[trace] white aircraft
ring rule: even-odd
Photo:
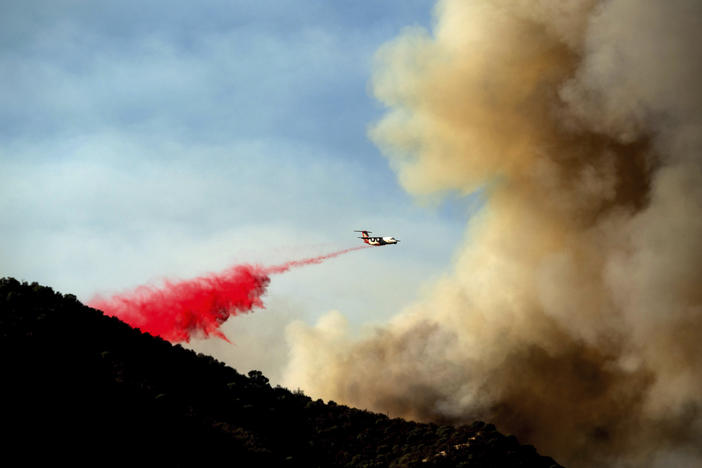
[[[391,244],[396,244],[400,241],[392,237],[371,237],[368,235],[372,231],[361,230],[357,230],[353,232],[361,232],[362,236],[358,238],[363,239],[364,243],[374,246],[381,246]]]

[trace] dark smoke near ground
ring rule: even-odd
[[[444,0],[437,4],[434,30],[410,29],[377,53],[373,90],[389,110],[371,131],[408,191],[420,197],[453,190],[468,194],[480,188],[485,195],[485,208],[469,225],[452,273],[436,283],[426,296],[365,339],[350,338],[343,315],[331,312],[312,328],[299,322],[288,328],[292,354],[285,381],[322,397],[424,421],[461,422],[485,419],[552,454],[568,466],[699,466],[702,462],[702,252],[702,53],[702,2],[690,0],[657,1],[625,0],[595,1]]]

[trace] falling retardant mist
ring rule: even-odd
[[[89,306],[103,311],[106,315],[116,317],[133,327],[173,342],[188,342],[194,335],[200,337],[216,336],[228,341],[225,335],[221,332],[220,327],[229,317],[249,312],[255,307],[263,308],[264,304],[261,298],[270,282],[270,275],[284,273],[293,268],[319,263],[352,251],[369,248],[365,245],[313,257],[290,261],[274,266],[248,265],[235,265],[220,273],[214,273],[183,281],[175,281],[165,280],[161,286],[141,286],[131,291],[117,294],[107,298],[98,296],[89,301]]]

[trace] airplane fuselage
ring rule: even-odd
[[[369,237],[365,242],[370,245],[380,246],[382,245],[397,244],[399,240],[397,240],[392,237]]]
[[[368,235],[370,231],[357,231],[362,233],[361,239],[363,239],[364,243],[374,246],[392,245],[396,244],[400,241],[391,236],[379,237],[373,237]]]

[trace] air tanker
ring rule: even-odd
[[[371,231],[363,230],[357,230],[353,232],[359,232],[362,234],[359,238],[365,243],[372,246],[382,246],[392,244],[396,244],[400,241],[392,237],[372,237],[368,235],[372,232]]]

